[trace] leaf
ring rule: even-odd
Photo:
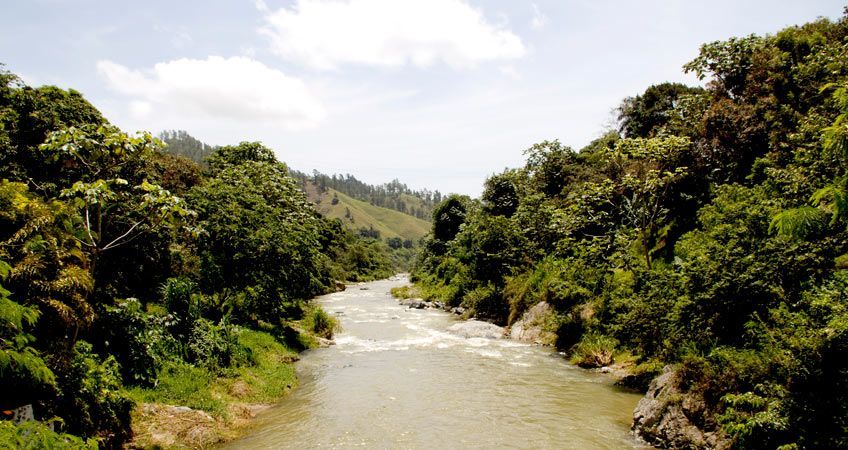
[[[828,215],[826,212],[818,208],[810,206],[805,206],[801,207],[785,210],[777,214],[772,220],[769,227],[769,232],[785,236],[790,236],[798,238],[805,238],[823,230],[827,223]]]

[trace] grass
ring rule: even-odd
[[[327,339],[332,339],[335,333],[341,331],[341,326],[339,321],[325,312],[322,308],[316,306],[310,305],[305,313],[301,323],[302,327],[318,336]]]
[[[152,388],[131,388],[126,391],[138,404],[133,414],[133,426],[136,436],[133,444],[140,447],[187,448],[204,447],[236,437],[256,412],[284,396],[297,384],[294,363],[299,357],[293,348],[302,348],[311,341],[285,332],[260,331],[241,328],[237,340],[251,352],[252,364],[228,369],[220,377],[206,369],[181,362],[168,363],[160,373],[157,385]],[[187,406],[190,410],[176,408],[172,406]]]
[[[410,286],[408,285],[399,287],[391,288],[390,292],[393,297],[400,299],[421,298],[423,297],[421,291],[415,286]]]
[[[410,215],[386,208],[372,205],[366,202],[355,199],[332,189],[328,189],[325,193],[320,195],[320,204],[316,205],[316,209],[325,217],[341,219],[345,226],[353,230],[372,227],[380,232],[381,239],[398,237],[416,242],[430,230],[430,223]],[[309,196],[313,202],[319,199],[316,192],[311,192]],[[339,202],[333,206],[332,201],[334,194],[338,197]],[[353,220],[345,217],[348,209]]]
[[[607,336],[590,334],[584,336],[578,344],[574,348],[572,352],[571,361],[578,366],[585,368],[592,368],[609,366],[615,362],[615,350],[618,343],[615,339]]]

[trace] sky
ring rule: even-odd
[[[397,178],[411,187],[478,195],[487,176],[524,163],[523,151],[538,142],[557,139],[577,150],[615,125],[613,112],[623,98],[639,94],[650,85],[668,81],[700,84],[681,67],[697,56],[700,44],[754,33],[761,35],[822,17],[839,18],[844,6],[841,1],[811,0],[612,1],[608,0],[146,0],[4,0],[0,16],[0,62],[31,86],[47,84],[81,91],[110,121],[126,131],[181,129],[209,144],[225,145],[247,140],[263,142],[293,169],[348,174],[375,185]]]

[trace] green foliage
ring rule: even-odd
[[[167,130],[161,132],[157,137],[166,144],[165,150],[168,154],[188,159],[196,164],[202,165],[206,165],[206,160],[217,148],[204,143],[193,137],[183,130]]]
[[[437,240],[444,243],[451,241],[459,233],[461,225],[465,222],[469,199],[466,197],[456,195],[452,195],[447,198],[434,209],[433,216],[433,237]]]
[[[615,349],[618,343],[614,338],[601,335],[586,334],[581,340],[573,349],[571,359],[572,362],[582,367],[590,368],[597,367],[602,367],[610,365],[615,361],[614,356]]]
[[[60,89],[54,86],[28,87],[15,75],[0,69],[0,179],[29,180],[41,191],[50,191],[57,180],[55,165],[43,159],[37,150],[49,133],[68,127],[77,127],[89,124],[100,125],[107,123],[102,115],[78,91]]]
[[[509,304],[502,296],[495,286],[490,284],[479,286],[464,295],[461,306],[467,309],[469,313],[479,317],[489,319],[501,324],[505,324],[509,311]]]
[[[292,170],[291,175],[301,181],[311,200],[325,202],[328,198],[331,205],[343,204],[346,197],[375,206],[400,212],[418,219],[429,221],[434,207],[443,200],[443,196],[439,191],[421,190],[413,190],[396,179],[381,185],[373,185],[362,182],[350,174],[343,175],[339,174],[327,175],[314,170],[311,175]]]
[[[205,183],[193,189],[189,196],[191,207],[196,210],[205,232],[200,238],[202,267],[200,284],[209,292],[231,289],[238,291],[253,289],[258,295],[241,315],[274,322],[287,315],[298,314],[299,306],[297,299],[308,298],[325,290],[330,281],[322,263],[318,246],[320,221],[282,164],[248,161],[242,164],[225,166]]]
[[[119,364],[123,381],[127,384],[153,385],[156,381],[158,371],[163,363],[175,357],[179,343],[166,329],[168,318],[145,313],[140,302],[136,299],[118,300],[115,305],[105,307],[98,320],[96,331],[104,353],[114,356]]]
[[[143,180],[131,184],[126,178],[139,178],[132,168],[160,148],[161,144],[148,133],[130,136],[111,126],[88,126],[80,128],[71,128],[52,133],[40,148],[47,160],[59,162],[70,169],[63,170],[61,177],[67,187],[61,190],[61,197],[68,199],[84,220],[78,222],[84,237],[78,241],[95,255],[122,245],[160,226],[176,227],[195,213],[185,206],[184,201],[160,186]]]
[[[847,445],[848,331],[845,278],[848,231],[848,144],[848,83],[848,18],[833,22],[823,19],[764,37],[751,36],[706,44],[685,69],[708,81],[706,90],[667,83],[650,87],[641,95],[624,100],[620,109],[623,137],[612,131],[577,153],[556,141],[544,141],[528,149],[526,166],[488,179],[481,204],[466,202],[461,214],[438,217],[413,270],[414,292],[397,292],[469,306],[472,315],[511,324],[536,303],[546,302],[554,309],[544,327],[557,333],[557,346],[572,352],[574,362],[591,367],[611,364],[617,354],[637,362],[627,383],[644,388],[667,364],[678,366],[679,400],[696,408],[691,419],[735,448],[842,448]]]
[[[332,339],[334,334],[341,330],[339,321],[335,318],[329,315],[320,307],[314,304],[305,315],[303,321],[303,325],[305,329],[317,335],[326,339]]]
[[[225,146],[217,148],[208,158],[207,161],[210,171],[215,174],[229,167],[242,165],[249,162],[275,164],[279,164],[272,150],[266,147],[259,142],[242,142],[235,146]],[[283,170],[287,175],[287,169],[283,166]]]
[[[620,129],[624,136],[630,138],[640,137],[645,138],[654,137],[665,129],[674,116],[674,110],[679,99],[684,96],[698,95],[703,92],[703,88],[691,87],[678,83],[664,83],[648,87],[643,94],[624,99],[618,109],[618,119],[620,123]]]
[[[0,448],[6,449],[27,450],[53,449],[58,450],[98,450],[97,440],[92,438],[85,440],[74,435],[54,432],[46,425],[39,422],[31,421],[15,424],[9,421],[0,421]]]
[[[517,210],[519,201],[517,191],[509,173],[490,177],[486,181],[482,198],[484,205],[484,209],[490,214],[511,217]]]
[[[188,343],[189,354],[190,358],[195,364],[206,368],[214,373],[218,373],[227,368],[250,362],[251,356],[247,350],[239,344],[238,339],[239,329],[225,321],[215,324],[208,320],[200,318],[195,322]]]
[[[158,381],[155,389],[143,388],[135,388],[128,391],[129,396],[138,402],[151,402],[182,405],[195,409],[199,409],[214,414],[223,414],[224,408],[224,402],[213,395],[210,386],[215,379],[215,374],[204,367],[197,367],[181,361],[165,362],[158,375]]]
[[[4,284],[26,305],[38,307],[40,315],[38,334],[45,340],[67,352],[71,349],[80,330],[91,325],[95,313],[86,298],[93,289],[94,280],[86,268],[88,260],[72,230],[72,225],[79,217],[65,204],[56,200],[46,201],[31,193],[23,183],[0,181],[0,257],[12,265]]]
[[[54,371],[61,390],[55,404],[50,406],[58,416],[63,418],[66,429],[69,433],[89,437],[96,437],[108,446],[120,445],[131,436],[130,423],[130,413],[134,404],[121,390],[121,377],[118,364],[113,356],[102,358],[93,352],[91,344],[80,340],[74,348],[73,357],[68,366]]]
[[[417,242],[428,232],[430,225],[426,220],[430,219],[429,215],[424,219],[370,203],[366,200],[351,197],[341,192],[330,189],[323,193],[319,193],[310,186],[306,190],[309,200],[314,204],[314,208],[325,217],[329,219],[339,219],[346,229],[356,232],[364,228],[370,233],[379,232],[379,236],[386,239],[400,238],[404,241]],[[334,204],[331,198],[337,198],[338,202]]]
[[[470,274],[474,279],[484,283],[490,282],[502,287],[506,277],[511,274],[514,267],[520,267],[525,259],[526,240],[514,222],[503,216],[484,216],[469,224],[457,235],[453,250],[459,260],[467,265],[470,270]]]
[[[697,77],[702,80],[708,76],[712,76],[714,81],[720,84],[721,88],[731,94],[738,95],[744,89],[748,73],[752,69],[754,53],[763,43],[763,39],[754,35],[741,38],[732,38],[725,41],[718,41],[702,45],[698,57],[684,66],[685,72],[694,72]]]
[[[26,400],[35,396],[42,396],[55,388],[55,377],[42,358],[38,351],[31,346],[35,338],[29,332],[40,316],[37,309],[20,305],[9,298],[10,292],[0,286],[0,381],[8,391],[0,403],[2,407],[16,407],[25,404]],[[11,267],[0,259],[0,279],[6,279]]]

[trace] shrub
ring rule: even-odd
[[[217,325],[206,319],[198,319],[193,327],[188,345],[189,355],[192,362],[213,372],[219,372],[231,367],[250,362],[251,358],[248,350],[238,342],[239,329],[223,320]]]
[[[164,360],[173,359],[178,353],[178,343],[165,329],[167,318],[154,316],[144,312],[139,301],[135,299],[118,300],[115,306],[107,306],[97,322],[97,332],[104,351],[114,356],[119,363],[124,383],[150,385],[155,383],[157,372]]]
[[[490,285],[479,287],[466,294],[463,300],[463,306],[477,316],[493,320],[501,324],[505,324],[507,320],[509,312],[509,305],[494,286]]]
[[[618,342],[613,338],[606,336],[594,334],[589,334],[584,336],[580,342],[573,349],[571,361],[581,367],[589,368],[609,366],[614,363],[614,352]]]
[[[171,327],[172,331],[178,339],[183,340],[191,333],[193,318],[191,305],[192,303],[192,295],[197,291],[197,285],[192,281],[186,278],[169,278],[162,286],[161,292],[164,305],[168,312],[174,316],[174,321]]]
[[[68,432],[85,437],[98,437],[107,447],[118,446],[131,436],[130,415],[134,403],[122,393],[119,365],[113,356],[109,356],[103,359],[93,352],[91,344],[84,341],[78,341],[73,350],[73,356],[68,366],[60,369],[54,369],[61,392],[55,404],[49,405],[55,408],[55,413],[64,420]]]
[[[317,306],[313,306],[305,316],[303,325],[308,330],[318,335],[327,339],[332,339],[334,333],[340,329],[340,325],[337,319],[334,318],[327,314],[324,310]]]

